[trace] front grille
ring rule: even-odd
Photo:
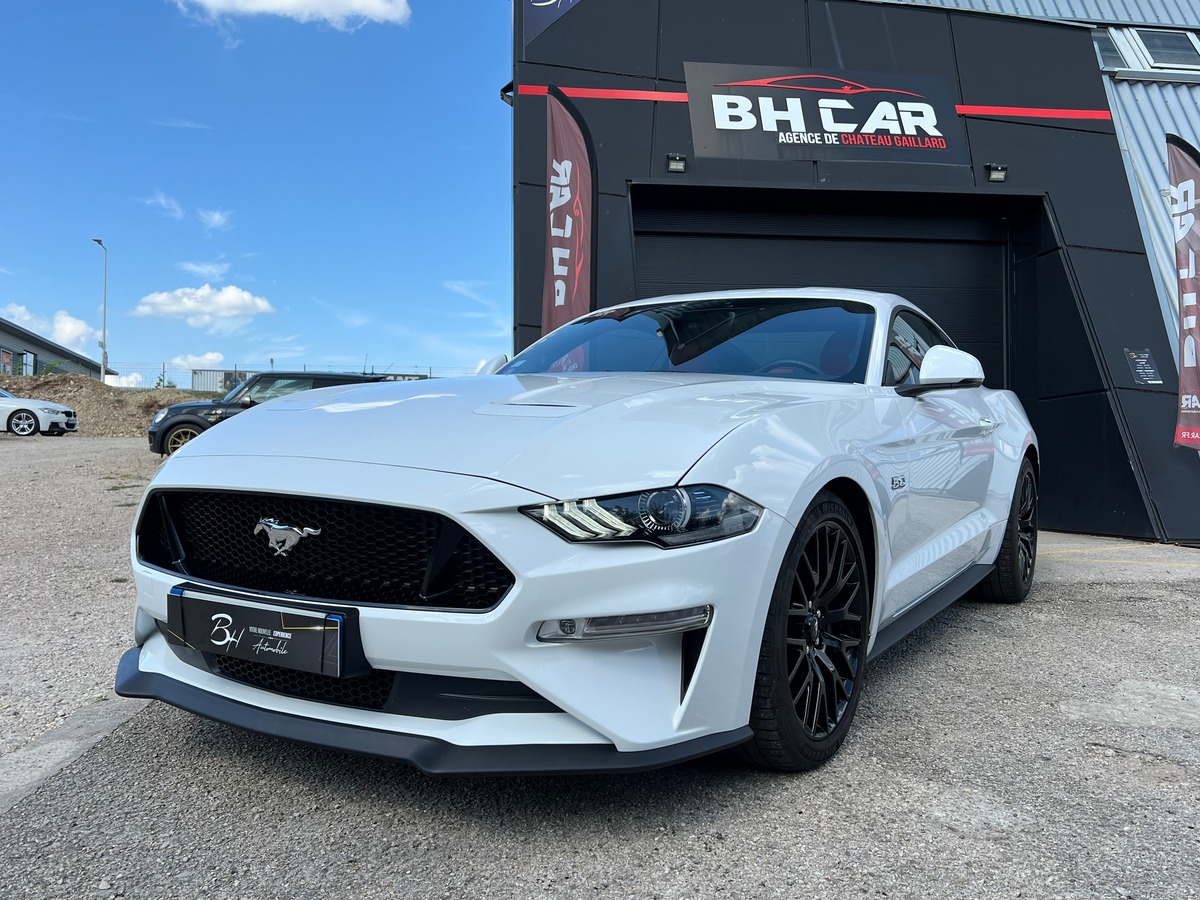
[[[308,497],[244,492],[165,490],[150,496],[136,533],[139,560],[190,578],[239,589],[357,604],[482,611],[495,607],[514,583],[514,576],[485,546],[451,520],[438,514],[390,506]],[[263,518],[315,532],[299,539],[285,554],[272,549],[265,529],[255,530]]]
[[[371,710],[383,710],[390,696],[396,672],[373,670],[364,676],[341,678],[304,672],[232,657],[212,655],[210,665],[215,673],[250,686],[294,697],[320,702]]]

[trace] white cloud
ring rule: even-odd
[[[5,267],[0,266],[0,274],[5,275],[11,275],[15,274],[11,270]]]
[[[161,119],[157,120],[151,120],[151,124],[157,126],[174,128],[210,130],[210,126],[185,119]]]
[[[182,319],[191,327],[207,329],[211,334],[232,334],[241,330],[257,315],[274,312],[274,308],[266,299],[231,284],[216,290],[206,282],[201,288],[182,288],[172,291],[151,293],[143,297],[133,311],[134,316],[153,316]]]
[[[190,368],[214,368],[224,361],[224,356],[221,352],[212,351],[197,355],[180,355],[171,359],[170,363],[175,366]]]
[[[214,262],[205,263],[185,262],[178,263],[178,269],[208,281],[221,281],[230,269],[230,264]]]
[[[142,385],[143,379],[141,374],[135,372],[124,376],[116,375],[105,375],[105,381],[106,385],[115,387],[130,388],[135,388]]]
[[[306,346],[299,343],[300,335],[260,335],[254,335],[254,348],[252,358],[268,364],[270,360],[278,361],[305,357],[308,351]]]
[[[412,16],[408,0],[175,0],[176,6],[185,14],[203,17],[217,23],[224,17],[266,14],[290,18],[300,22],[323,22],[342,30],[350,30],[366,22],[404,24]]]
[[[51,334],[53,341],[77,352],[90,351],[90,345],[100,337],[100,332],[90,326],[86,322],[60,310],[55,313]]]
[[[488,287],[489,282],[467,281],[449,281],[443,283],[443,287],[472,301],[481,307],[480,311],[456,313],[459,317],[463,318],[484,320],[487,324],[481,337],[488,338],[507,337],[512,335],[512,317],[511,308],[504,306],[486,296],[480,289]]]
[[[223,230],[230,227],[232,215],[232,211],[222,210],[217,210],[197,209],[197,216],[203,224],[206,230]]]
[[[94,343],[100,336],[100,332],[90,326],[84,321],[62,310],[56,311],[52,318],[37,315],[21,304],[10,303],[0,309],[0,315],[31,331],[46,337],[55,342],[76,352],[91,354]]]
[[[346,307],[341,307],[319,300],[313,300],[317,305],[333,314],[339,323],[349,328],[360,328],[371,323],[372,319],[369,315],[358,310]]]
[[[40,332],[46,330],[49,324],[48,320],[36,316],[23,305],[10,302],[0,309],[0,315],[27,329]]]
[[[40,113],[43,117],[67,121],[72,121],[84,123],[90,123],[94,120],[77,114],[68,112],[49,111]]]
[[[152,196],[144,200],[146,205],[160,209],[163,215],[176,220],[180,220],[184,217],[184,212],[180,205],[173,199],[160,190],[156,190]]]

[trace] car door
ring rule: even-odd
[[[905,423],[908,446],[905,527],[892,549],[902,580],[891,593],[894,614],[902,611],[974,562],[982,548],[989,520],[984,505],[994,463],[994,453],[990,433],[998,424],[992,421],[980,386],[927,391],[914,397],[896,397]],[[883,379],[885,387],[918,383],[921,363],[932,345],[954,345],[933,323],[911,310],[901,310],[892,319]]]

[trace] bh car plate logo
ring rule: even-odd
[[[709,157],[782,160],[791,159],[859,160],[969,165],[968,144],[948,83],[942,77],[932,76],[685,63],[690,114],[696,155]]]

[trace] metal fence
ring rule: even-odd
[[[132,390],[167,388],[209,393],[225,393],[249,377],[270,368],[250,366],[242,367],[235,364],[225,368],[195,368],[164,362],[159,363],[121,362],[112,361],[109,368],[121,374],[107,378],[109,385]],[[390,365],[386,367],[370,367],[365,373],[385,376],[393,380],[419,380],[472,375],[474,368]],[[297,364],[279,368],[279,371],[322,371],[361,372],[361,370],[338,369],[333,367]]]

